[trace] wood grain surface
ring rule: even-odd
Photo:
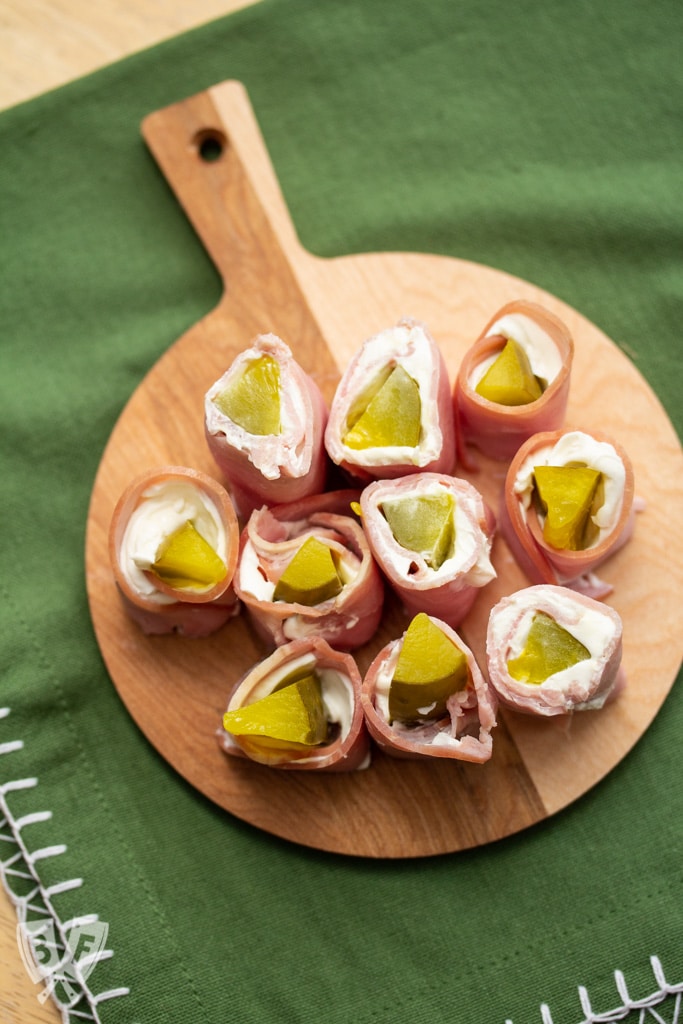
[[[154,0],[97,0],[96,4],[88,0],[2,0],[0,20],[0,111],[34,97],[124,57],[247,5],[251,0]],[[42,1005],[37,998],[39,989],[32,982],[20,958],[16,940],[16,914],[13,906],[0,885],[0,1024],[54,1024],[62,1018],[50,1000]]]
[[[295,842],[340,853],[380,858],[426,856],[488,843],[534,824],[579,798],[618,763],[647,728],[673,683],[680,660],[680,554],[675,565],[666,544],[673,509],[681,510],[681,451],[673,429],[655,396],[625,356],[597,327],[554,297],[502,272],[464,261],[425,254],[385,253],[321,260],[303,250],[297,240],[244,88],[230,81],[146,118],[144,137],[223,277],[225,288],[220,305],[167,351],[131,397],[109,441],[93,490],[86,546],[87,586],[95,630],[112,679],[134,719],[165,758],[202,793],[242,819]],[[114,504],[132,476],[153,465],[186,464],[217,475],[203,437],[203,394],[257,332],[279,333],[330,399],[340,373],[364,339],[406,315],[425,322],[442,349],[452,380],[464,353],[498,308],[517,297],[540,302],[563,319],[575,338],[576,351],[567,426],[600,431],[620,441],[634,461],[638,492],[648,500],[632,541],[599,572],[615,586],[611,600],[625,624],[624,662],[630,681],[625,694],[607,708],[561,720],[535,721],[509,711],[501,714],[488,765],[398,761],[376,753],[368,771],[332,777],[310,772],[284,773],[225,757],[214,740],[232,684],[265,653],[242,616],[210,638],[146,637],[127,618],[117,597],[107,556],[107,534]],[[499,537],[492,552],[499,577],[483,591],[459,631],[484,665],[484,638],[490,607],[504,594],[528,585]],[[380,646],[401,633],[407,620],[392,600],[376,639],[356,654],[362,673]],[[463,473],[496,508],[506,467],[479,458],[479,472]],[[218,160],[202,160],[202,144],[209,137],[221,150]]]

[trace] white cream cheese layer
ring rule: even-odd
[[[598,471],[602,474],[604,486],[604,502],[591,517],[599,532],[590,547],[596,546],[613,530],[621,514],[626,476],[623,462],[612,445],[595,439],[589,435],[579,431],[564,433],[555,445],[535,450],[521,465],[514,482],[514,491],[519,497],[525,512],[531,504],[534,488],[533,474],[535,466],[565,466],[569,464],[580,463]]]
[[[190,520],[198,532],[225,562],[226,556],[226,537],[218,510],[211,499],[191,483],[169,479],[153,485],[143,492],[142,499],[127,523],[119,552],[121,570],[133,590],[159,604],[175,604],[175,599],[159,592],[145,571],[153,566],[161,543]]]
[[[533,373],[547,387],[559,373],[562,367],[562,358],[555,341],[531,317],[518,313],[511,313],[497,320],[488,331],[486,337],[501,335],[518,343],[526,353]],[[495,353],[473,368],[469,378],[470,387],[474,389],[490,366],[497,358],[500,353]]]
[[[386,465],[388,461],[398,464],[428,465],[440,456],[442,445],[442,434],[436,413],[436,396],[434,392],[434,369],[429,339],[422,325],[403,322],[380,333],[367,341],[359,353],[353,377],[348,383],[355,389],[349,396],[347,414],[361,394],[365,385],[370,384],[385,366],[400,366],[416,383],[420,394],[421,414],[420,439],[417,446],[370,447],[360,450],[347,448],[340,439],[341,446],[351,461],[368,467]],[[341,436],[347,432],[346,420],[342,425]]]
[[[618,629],[613,619],[596,608],[590,608],[560,594],[546,595],[540,608],[534,595],[520,592],[515,601],[497,611],[496,616],[492,619],[490,643],[492,648],[505,650],[505,660],[509,661],[521,654],[526,644],[534,615],[539,611],[549,614],[564,629],[577,639],[590,652],[590,657],[548,677],[543,683],[539,684],[542,689],[560,692],[571,685],[574,690],[589,692],[598,663],[615,637]],[[513,686],[537,690],[537,685],[513,681]]]
[[[374,696],[374,705],[377,712],[386,722],[390,722],[389,705],[389,693],[401,647],[400,641],[394,641],[388,656],[381,665],[376,677]]]

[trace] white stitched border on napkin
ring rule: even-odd
[[[682,1005],[683,983],[671,984],[667,982],[659,957],[651,956],[650,962],[658,988],[645,998],[636,1000],[630,997],[624,975],[621,971],[615,971],[614,975],[617,992],[623,1004],[613,1009],[599,1013],[592,1009],[587,989],[580,985],[578,989],[579,999],[584,1017],[579,1024],[610,1024],[608,1022],[629,1021],[633,1024],[646,1024],[647,1020],[660,1024],[683,1024]],[[550,1009],[545,1003],[540,1006],[542,1024],[554,1024]],[[666,1019],[656,1010],[666,1000],[674,1015]],[[504,1024],[514,1024],[509,1018]]]
[[[7,795],[13,792],[38,788],[38,779],[28,776],[0,783],[0,879],[18,913],[17,939],[28,973],[34,982],[44,984],[36,999],[43,1002],[50,996],[60,1010],[64,1024],[77,1020],[101,1024],[98,1006],[103,1002],[128,994],[130,989],[122,987],[95,994],[87,983],[97,964],[113,955],[112,951],[92,940],[86,952],[78,952],[70,942],[74,934],[106,939],[108,928],[101,923],[97,915],[84,915],[63,921],[53,903],[53,898],[64,892],[82,887],[83,879],[71,878],[46,886],[41,881],[37,863],[65,852],[67,847],[61,843],[30,850],[22,836],[22,830],[28,825],[52,820],[52,811],[41,810],[15,817],[9,809]],[[9,755],[24,748],[23,740],[0,741],[0,756]],[[8,718],[11,710],[0,706],[0,720]]]
[[[83,885],[80,878],[67,879],[45,887],[35,866],[38,861],[63,854],[67,847],[60,843],[30,851],[22,838],[22,829],[29,824],[52,820],[52,812],[44,810],[32,812],[17,818],[12,815],[6,798],[9,793],[38,787],[38,779],[30,777],[0,783],[0,879],[17,911],[19,940],[30,943],[34,962],[42,970],[33,978],[44,982],[45,987],[38,997],[42,1002],[49,994],[60,1010],[64,1024],[76,1019],[102,1024],[97,1007],[102,1002],[129,994],[129,988],[122,987],[95,994],[86,982],[96,964],[114,955],[110,949],[100,949],[75,959],[70,955],[68,936],[75,927],[92,927],[100,921],[97,915],[86,915],[63,921],[53,905],[53,897]],[[577,989],[584,1018],[579,1024],[609,1024],[620,1021],[644,1024],[649,1020],[661,1024],[683,1024],[682,1005],[683,983],[671,984],[667,982],[660,960],[652,955],[650,962],[658,988],[643,999],[631,1000],[623,973],[617,970],[613,973],[621,1005],[609,1011],[597,1013],[592,1009],[587,989],[581,986]],[[0,741],[0,756],[23,750],[22,740]],[[655,1010],[666,1000],[673,1001],[673,1017],[666,1019]],[[540,1008],[542,1024],[554,1024],[550,1009],[545,1003]],[[43,951],[52,948],[54,955],[46,967],[42,958]],[[10,709],[0,706],[0,720],[9,717]],[[52,947],[44,938],[47,931],[51,935]],[[509,1017],[504,1024],[514,1024]]]

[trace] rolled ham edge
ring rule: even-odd
[[[449,699],[449,717],[437,723],[416,726],[404,725],[399,727],[387,722],[377,709],[375,699],[378,677],[398,655],[403,638],[390,641],[376,656],[369,666],[362,683],[361,700],[367,728],[372,739],[383,752],[390,756],[402,759],[440,758],[482,764],[491,758],[493,750],[492,731],[496,726],[497,696],[484,676],[472,652],[455,630],[435,616],[430,616],[446,635],[466,656],[470,682],[476,701],[475,707],[458,710],[458,694]],[[466,716],[468,728],[476,727],[476,735],[468,734],[458,737],[453,735],[459,714]]]
[[[282,770],[317,771],[335,773],[363,770],[369,767],[371,760],[370,738],[366,726],[361,703],[361,676],[354,658],[348,653],[336,650],[320,637],[307,637],[279,647],[245,674],[233,687],[228,704],[229,710],[246,705],[253,691],[267,683],[268,676],[286,667],[287,663],[296,661],[302,657],[312,657],[316,669],[336,671],[347,680],[350,688],[351,711],[349,727],[345,735],[338,735],[330,742],[312,749],[308,756],[291,759],[276,753],[257,759],[246,752],[232,735],[223,728],[217,729],[216,736],[220,748],[229,756],[251,761],[267,767]]]
[[[484,553],[488,559],[497,526],[496,515],[473,485],[463,479],[443,473],[425,473],[396,480],[375,481],[361,492],[361,507],[363,527],[369,543],[371,552],[391,587],[407,611],[412,614],[422,611],[444,620],[453,629],[457,629],[471,608],[486,582],[471,582],[478,558]],[[480,543],[465,563],[452,571],[433,571],[425,568],[409,575],[400,568],[406,559],[406,550],[391,536],[380,508],[381,501],[407,494],[418,494],[421,487],[427,490],[436,485],[441,486],[454,495],[456,502],[460,501],[463,514],[480,533]],[[491,565],[490,579],[495,578],[495,571]]]
[[[488,678],[502,705],[522,713],[545,717],[564,715],[577,711],[598,710],[613,700],[624,690],[627,680],[622,661],[622,621],[616,610],[584,594],[562,586],[540,584],[516,592],[501,599],[490,612],[486,641]],[[536,685],[527,684],[512,678],[507,669],[509,646],[521,618],[533,611],[545,612],[571,633],[579,618],[587,611],[600,616],[608,623],[607,630],[608,636],[603,647],[592,659],[591,677],[588,683],[579,679],[579,672],[568,670],[566,680],[560,684],[553,681]],[[511,624],[501,631],[500,619],[511,619]]]
[[[429,432],[439,437],[438,448],[431,457],[419,452],[414,461],[389,461],[380,465],[367,465],[362,452],[354,453],[343,444],[342,438],[348,412],[354,396],[365,389],[369,380],[388,364],[380,355],[364,368],[361,362],[375,338],[368,339],[348,365],[338,385],[331,406],[325,432],[325,447],[332,462],[345,472],[352,482],[362,485],[378,479],[389,479],[419,472],[451,472],[455,463],[455,427],[450,382],[444,357],[424,323],[405,316],[397,323],[396,328],[420,329],[426,339],[431,369],[428,394],[421,393],[421,401],[429,416],[433,417]],[[401,358],[397,357],[396,364],[401,366]]]
[[[519,469],[534,451],[552,447],[567,430],[539,432],[522,445],[511,462],[505,479],[499,511],[499,530],[519,566],[532,584],[547,584],[568,587],[589,597],[599,600],[611,595],[614,587],[596,575],[595,570],[625,545],[633,535],[637,513],[644,509],[645,503],[634,495],[634,475],[631,461],[622,446],[600,433],[590,431],[591,438],[611,444],[625,468],[625,482],[620,514],[612,530],[598,545],[575,551],[555,549],[545,541],[533,504],[525,513],[522,502],[515,493],[514,485]]]
[[[279,363],[281,371],[281,402],[291,421],[304,424],[300,432],[291,427],[280,435],[250,435],[226,421],[223,425],[241,441],[241,447],[234,443],[215,421],[213,398],[219,393],[230,373],[230,369],[210,387],[205,396],[204,432],[209,451],[226,481],[238,512],[243,521],[262,504],[278,504],[294,501],[324,490],[328,475],[329,463],[324,444],[324,435],[328,417],[328,408],[321,391],[314,379],[295,360],[289,347],[275,334],[263,334],[254,339],[248,352],[256,357],[266,353]],[[268,466],[267,473],[258,467],[258,462]]]
[[[235,578],[235,590],[258,634],[271,648],[308,635],[317,635],[340,650],[351,651],[363,645],[373,637],[379,625],[384,603],[384,582],[363,530],[351,509],[351,503],[358,501],[360,494],[357,490],[347,489],[309,496],[296,502],[255,510],[243,530],[240,541],[240,560]],[[356,555],[360,562],[354,579],[346,583],[338,595],[314,606],[278,601],[262,600],[249,589],[246,579],[246,561],[243,557],[248,545],[261,566],[265,562],[274,579],[278,578],[293,554],[292,539],[310,533],[324,537],[331,534]]]
[[[189,467],[169,465],[147,469],[131,481],[118,499],[111,519],[108,537],[108,551],[117,591],[127,614],[146,635],[163,635],[173,633],[188,637],[204,637],[215,632],[240,611],[241,606],[233,585],[239,550],[239,526],[235,509],[229,494],[215,479],[200,471]],[[166,603],[159,603],[134,588],[123,570],[120,555],[121,543],[131,515],[144,499],[144,492],[156,484],[170,482],[174,480],[193,485],[211,501],[219,514],[226,538],[225,564],[227,573],[216,585],[203,591],[178,591],[160,581],[154,581],[158,591],[171,599]]]
[[[470,472],[478,469],[476,458],[468,452],[467,445],[472,444],[485,455],[497,461],[508,461],[527,438],[542,430],[559,429],[564,423],[569,394],[574,348],[573,339],[565,324],[554,314],[539,304],[523,300],[516,300],[504,305],[491,319],[476,342],[467,350],[459,367],[453,391],[454,414],[457,462]],[[502,335],[490,335],[491,328],[503,317],[515,314],[527,316],[546,332],[557,346],[562,362],[559,372],[536,401],[520,406],[506,406],[493,402],[478,394],[470,383],[471,374],[480,363],[500,349],[504,340]]]

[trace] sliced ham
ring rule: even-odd
[[[511,463],[507,472],[499,517],[500,530],[521,569],[533,584],[545,583],[570,586],[590,597],[601,598],[610,594],[612,587],[600,579],[594,571],[629,540],[633,532],[636,512],[643,504],[634,500],[634,476],[631,462],[627,454],[619,444],[595,432],[561,430],[538,433],[521,446]],[[605,503],[597,514],[600,529],[593,543],[581,550],[563,550],[550,546],[543,537],[542,514],[533,496],[533,468],[537,465],[563,465],[580,462],[602,472],[605,483]]]
[[[455,461],[453,412],[448,375],[443,356],[424,324],[405,317],[397,325],[367,339],[348,365],[335,393],[325,434],[325,444],[331,460],[361,483],[382,478],[390,478],[421,471],[451,471]],[[344,443],[353,409],[371,384],[391,368],[400,367],[416,382],[419,391],[421,420],[419,442],[414,446],[380,446],[357,450]]]
[[[367,642],[374,634],[380,621],[384,597],[384,582],[372,556],[363,530],[350,505],[359,499],[359,492],[352,490],[340,490],[314,496],[295,502],[254,511],[242,533],[239,564],[235,579],[235,588],[244,605],[256,630],[272,647],[315,634],[340,650],[352,650]],[[312,606],[273,599],[274,588],[284,570],[306,539],[312,535],[328,546],[337,555],[345,583],[337,595]]]
[[[203,636],[213,633],[240,610],[232,583],[237,564],[239,545],[239,526],[231,498],[225,489],[211,477],[192,468],[168,466],[148,470],[133,480],[120,497],[113,513],[109,533],[109,554],[117,587],[127,612],[146,634],[178,633],[187,636]],[[191,521],[225,564],[225,574],[219,582],[203,589],[176,589],[159,579],[150,569],[161,543],[186,521]]]
[[[361,676],[352,655],[335,650],[319,637],[309,637],[285,644],[251,669],[235,688],[228,703],[228,711],[248,705],[270,694],[290,675],[297,672],[315,672],[321,681],[322,696],[330,732],[327,743],[311,748],[310,753],[259,749],[255,744],[243,743],[222,728],[218,735],[219,743],[227,755],[250,759],[278,769],[344,772],[367,768],[370,763],[370,745],[360,700]]]
[[[462,622],[481,589],[496,576],[490,555],[496,523],[494,514],[474,487],[463,479],[439,473],[422,473],[395,480],[375,481],[363,490],[360,502],[363,526],[374,558],[407,611],[414,614],[420,611],[436,616],[455,628]],[[432,568],[420,552],[405,548],[396,539],[382,510],[382,503],[402,498],[416,498],[449,493],[455,499],[455,547],[452,557],[446,559],[439,568]]]
[[[484,763],[491,757],[493,744],[492,731],[496,724],[497,699],[482,673],[471,651],[455,631],[443,620],[430,616],[432,620],[466,656],[469,676],[466,688],[455,693],[447,700],[447,716],[438,720],[415,724],[389,720],[386,699],[403,641],[403,637],[392,641],[383,648],[370,665],[363,681],[361,700],[368,730],[371,737],[385,753],[399,758],[414,759],[429,757]]]
[[[620,616],[613,608],[568,588],[538,584],[505,597],[491,610],[487,634],[487,661],[490,681],[502,703],[521,712],[546,717],[566,714],[574,711],[598,709],[620,692],[626,681],[622,664],[622,624]],[[513,678],[508,671],[508,661],[519,654],[524,645],[533,616],[536,612],[546,613],[588,649],[590,657],[550,676],[540,684],[526,683]]]
[[[205,432],[210,452],[227,481],[239,514],[246,520],[253,509],[262,505],[292,501],[324,490],[328,465],[324,445],[324,433],[328,413],[326,404],[316,383],[295,360],[289,347],[274,334],[259,335],[234,361],[226,372],[210,387],[205,396]],[[242,374],[248,365],[264,355],[277,361],[280,373],[281,430],[276,434],[259,435],[251,433],[236,423],[217,406],[215,399]]]
[[[564,422],[569,392],[574,346],[569,330],[558,317],[538,304],[522,300],[505,304],[491,320],[478,339],[466,353],[461,363],[454,387],[454,402],[458,460],[467,469],[477,468],[465,446],[474,444],[484,455],[500,461],[509,460],[526,439],[538,431],[560,429]],[[491,401],[478,394],[475,389],[486,368],[497,356],[509,337],[521,345],[529,358],[532,370],[546,385],[541,397],[525,405],[507,406]]]

